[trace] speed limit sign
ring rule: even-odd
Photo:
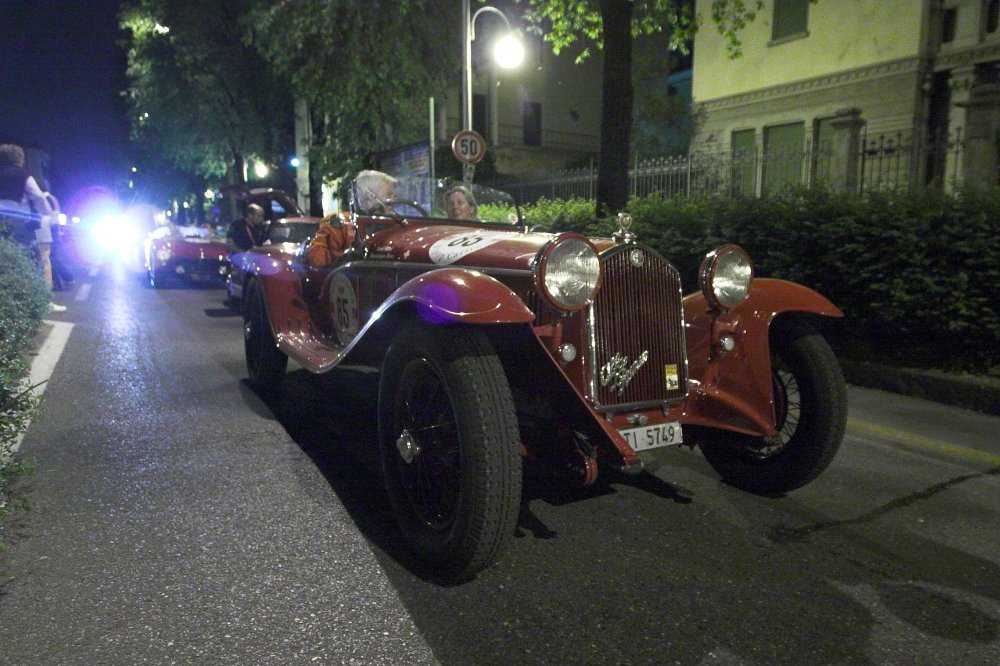
[[[458,160],[466,164],[475,164],[482,160],[486,152],[486,142],[480,134],[473,130],[462,130],[457,133],[452,142],[452,149],[455,156]]]

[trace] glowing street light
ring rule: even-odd
[[[482,12],[490,12],[499,16],[503,21],[507,30],[507,34],[498,40],[494,48],[494,56],[498,64],[506,70],[520,65],[524,57],[524,49],[522,44],[512,33],[510,24],[503,12],[493,6],[484,6],[470,16],[470,0],[462,0],[464,55],[463,78],[463,129],[472,130],[472,64],[471,49],[472,43],[475,39],[475,20]]]
[[[269,173],[270,169],[266,164],[258,162],[254,167],[254,173],[258,178],[262,179],[267,177]]]

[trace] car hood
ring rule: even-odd
[[[227,260],[230,251],[225,242],[215,239],[173,237],[168,239],[172,253],[176,257],[180,257],[196,259],[206,259]]]
[[[410,223],[404,228],[393,228],[376,234],[372,239],[372,250],[369,257],[374,260],[381,259],[404,262],[429,263],[439,266],[467,266],[521,270],[531,270],[539,250],[557,235],[549,233],[527,232],[522,229],[493,226],[421,225]]]

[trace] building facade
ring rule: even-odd
[[[484,136],[496,159],[497,170],[504,174],[542,175],[587,159],[599,149],[603,67],[601,51],[594,49],[582,63],[575,63],[575,52],[564,51],[557,57],[550,46],[539,37],[527,33],[519,20],[518,5],[513,2],[494,2],[511,21],[512,27],[520,32],[525,48],[525,60],[515,69],[503,70],[494,63],[492,53],[494,41],[507,32],[505,25],[494,14],[484,13],[476,20],[475,39],[472,43],[473,128]],[[460,86],[456,85],[444,100],[437,100],[436,134],[438,142],[447,143],[462,128],[461,97]],[[453,48],[460,49],[463,44],[455,43]]]
[[[786,184],[824,181],[835,187],[851,190],[882,185],[938,184],[950,188],[963,181],[997,185],[1000,144],[1000,31],[998,27],[998,0],[767,0],[755,20],[739,33],[743,56],[731,59],[725,39],[711,28],[700,30],[694,42],[693,106],[694,150],[727,152],[732,161],[732,190],[757,195]],[[697,0],[696,11],[709,16],[710,0]]]

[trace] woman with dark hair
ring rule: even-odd
[[[22,147],[12,144],[1,144],[0,149],[0,235],[9,237],[26,248],[34,259],[44,267],[43,273],[50,290],[52,286],[52,276],[49,255],[52,240],[49,227],[53,211],[45,194],[34,179],[24,167],[25,155]],[[44,252],[40,255],[35,233],[40,229],[43,233]],[[66,307],[50,303],[50,312],[66,311]],[[41,224],[44,218],[46,225]]]
[[[25,155],[22,147],[12,144],[1,144],[0,149],[0,216],[6,227],[5,234],[29,248],[33,248],[35,236],[34,231],[40,227],[39,216],[51,215],[52,211],[44,194],[35,180],[24,167]]]

